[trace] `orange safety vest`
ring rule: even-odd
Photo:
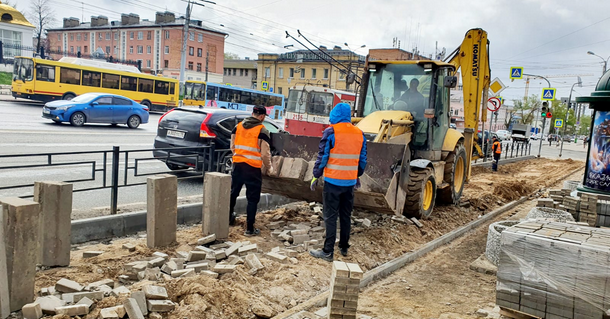
[[[258,142],[260,133],[264,125],[259,125],[253,128],[247,129],[243,128],[243,123],[239,123],[236,128],[234,144],[235,150],[233,157],[233,163],[245,163],[253,167],[260,168],[262,167],[262,157],[260,147]]]
[[[361,130],[350,123],[338,123],[332,125],[335,137],[334,146],[330,151],[329,158],[324,170],[324,177],[343,180],[357,180],[359,160],[364,138]]]
[[[496,154],[501,154],[501,143],[498,141],[497,141],[493,143],[493,147],[495,151]]]

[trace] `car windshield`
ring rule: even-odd
[[[424,120],[424,110],[428,107],[432,73],[417,64],[376,64],[376,68],[372,70],[367,89],[363,115],[366,116],[378,110],[397,110],[410,111],[416,120]]]
[[[74,102],[81,103],[85,103],[89,102],[100,95],[96,94],[90,93],[87,93],[78,96],[71,100]]]

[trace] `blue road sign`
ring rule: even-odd
[[[262,84],[262,89],[263,91],[267,91],[268,87],[269,87],[269,83],[267,81],[263,81]]]
[[[542,100],[554,100],[555,98],[556,89],[554,88],[544,88],[542,92]]]
[[[510,70],[510,78],[513,79],[522,79],[523,75],[523,67],[511,67]]]
[[[555,121],[555,125],[553,125],[557,128],[563,127],[563,119],[556,119]]]
[[[273,87],[271,87],[270,89],[269,87],[269,92],[272,93],[273,93]]]

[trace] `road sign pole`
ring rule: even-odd
[[[545,128],[546,118],[547,117],[543,117],[542,120],[542,129],[540,135],[539,151],[537,157],[540,158],[541,156],[541,149],[543,142],[543,133]]]
[[[570,106],[571,102],[571,98],[574,85],[573,85],[569,95],[568,102],[566,110],[566,113],[563,125],[564,126],[563,133],[561,137],[561,144],[559,156],[560,158],[562,155],[562,153],[564,141],[564,137],[566,132],[567,124],[569,122],[567,122],[569,114]]]

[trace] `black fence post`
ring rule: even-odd
[[[118,146],[113,146],[112,165],[112,170],[111,174],[112,178],[111,185],[111,207],[110,207],[112,215],[117,214],[118,208],[118,199],[119,177],[119,158],[120,154]]]

